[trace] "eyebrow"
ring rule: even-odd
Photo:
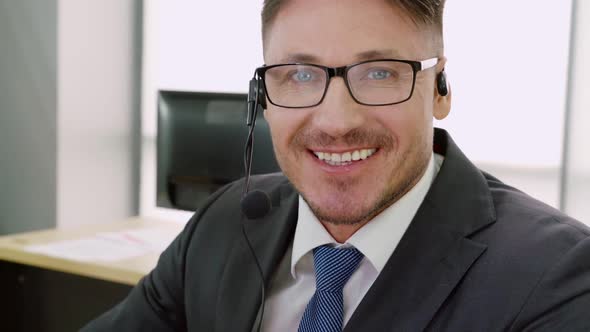
[[[384,49],[382,50],[371,50],[358,53],[355,56],[356,61],[361,61],[377,59],[390,58],[394,58],[401,59],[399,54],[397,51],[390,49]],[[320,58],[316,56],[311,54],[301,53],[292,53],[281,59],[281,63],[321,63]]]

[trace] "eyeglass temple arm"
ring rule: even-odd
[[[433,67],[437,65],[439,61],[439,59],[435,57],[436,58],[432,58],[424,60],[419,62],[420,64],[419,72]]]

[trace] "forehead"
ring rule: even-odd
[[[272,24],[267,28],[264,44],[264,57],[267,64],[290,62],[303,58],[309,62],[320,63],[325,65],[338,66],[384,54],[394,58],[409,59],[422,59],[433,56],[432,33],[428,28],[416,26],[406,12],[381,0],[292,0],[287,2],[274,19]]]

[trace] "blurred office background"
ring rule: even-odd
[[[254,68],[262,64],[259,15],[262,1],[123,0],[0,0],[0,189],[0,234],[54,227],[64,227],[121,220],[132,215],[154,216],[177,222],[185,222],[192,213],[158,206],[156,187],[157,95],[162,90],[205,92],[245,93]],[[585,222],[590,223],[590,108],[590,64],[583,60],[590,58],[590,2],[584,0],[496,1],[448,0],[445,18],[446,53],[449,59],[447,70],[453,93],[453,107],[450,117],[435,124],[447,129],[466,154],[479,166],[507,182]]]

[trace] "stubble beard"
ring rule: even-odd
[[[323,207],[317,204],[305,193],[305,188],[281,165],[282,169],[315,215],[320,221],[336,225],[355,225],[368,222],[402,197],[413,188],[424,174],[431,156],[431,146],[426,139],[418,134],[414,136],[412,148],[397,157],[397,164],[386,176],[388,183],[372,204],[368,207],[363,207],[355,213],[349,209],[343,209],[335,210],[329,207]],[[353,145],[379,146],[383,153],[392,153],[394,149],[394,140],[390,136],[373,134],[359,131],[352,134],[346,142]],[[344,196],[358,185],[361,179],[329,179],[327,185],[337,196]],[[304,144],[308,138],[317,142],[329,144],[320,133],[318,137],[312,133],[308,133],[295,138],[293,145]],[[352,204],[357,202],[348,202]]]

